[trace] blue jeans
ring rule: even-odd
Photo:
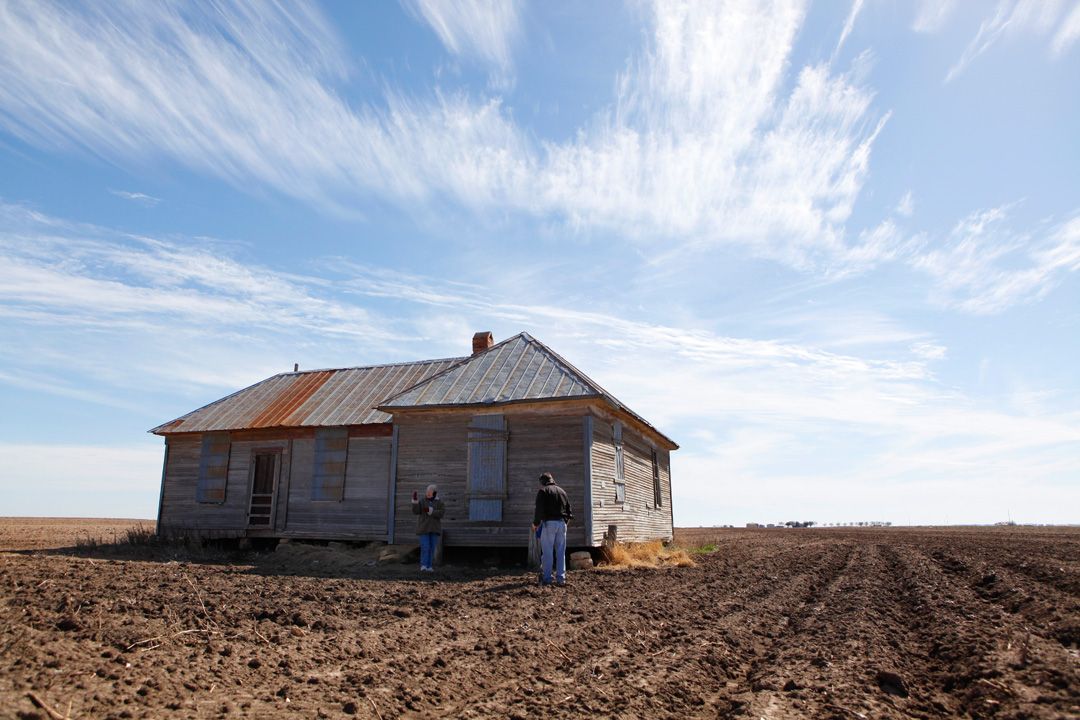
[[[431,569],[439,537],[439,533],[425,533],[419,535],[420,543],[420,563],[421,567]]]
[[[564,582],[566,570],[566,522],[562,520],[549,520],[543,522],[541,537],[542,561],[542,581],[546,584],[552,582],[552,576],[553,562],[555,566],[555,578],[557,582]]]

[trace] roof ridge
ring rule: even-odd
[[[336,372],[350,370],[357,370],[404,366],[466,360],[470,356],[458,356],[450,357],[410,361],[383,363],[366,365],[331,368],[320,368],[308,370],[287,371],[270,377],[275,377],[287,375],[301,375],[306,373],[325,372]]]

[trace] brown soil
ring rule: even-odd
[[[30,700],[30,692],[62,717],[213,717],[222,715],[328,717],[716,717],[721,716],[859,718],[899,717],[1056,718],[1080,716],[1080,530],[1009,529],[1005,530],[679,530],[678,539],[689,545],[717,544],[717,552],[697,556],[697,567],[573,572],[568,588],[538,588],[525,570],[459,565],[421,576],[411,565],[316,564],[308,552],[292,565],[273,554],[199,555],[199,562],[166,560],[159,549],[103,548],[89,558],[55,550],[0,554],[0,717],[49,717]]]
[[[78,543],[93,540],[108,543],[118,541],[128,530],[140,528],[153,528],[155,523],[151,520],[96,518],[45,518],[23,517],[0,517],[0,552],[18,550],[72,547]]]

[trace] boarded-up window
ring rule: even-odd
[[[662,489],[660,475],[659,460],[657,450],[652,450],[652,471],[653,477],[654,505],[658,508],[662,506]]]
[[[228,432],[203,434],[198,479],[196,490],[196,501],[200,503],[213,503],[220,504],[225,502],[230,448],[230,441]]]
[[[311,499],[315,501],[342,501],[348,449],[348,432],[346,428],[321,428],[316,431]]]
[[[625,470],[624,451],[622,435],[622,424],[616,421],[613,428],[613,436],[615,452],[615,478],[616,502],[625,502]]]
[[[468,431],[468,496],[470,521],[502,521],[503,502],[506,496],[506,444],[507,436],[505,418],[501,415],[479,415],[474,417]]]

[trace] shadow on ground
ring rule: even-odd
[[[466,582],[497,576],[521,576],[527,570],[525,549],[493,548],[446,548],[443,564],[432,573],[421,573],[418,567],[419,549],[415,546],[390,546],[380,543],[354,543],[307,541],[267,542],[242,549],[236,540],[206,542],[178,540],[170,541],[91,543],[59,548],[6,551],[14,554],[28,556],[63,556],[96,560],[228,567],[240,572],[266,576],[275,576],[433,582]],[[508,586],[519,587],[520,583],[511,581]]]

